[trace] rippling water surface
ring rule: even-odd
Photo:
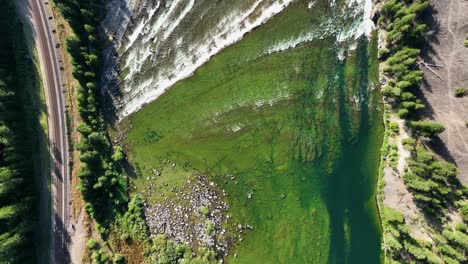
[[[234,263],[378,263],[380,258],[380,231],[374,198],[382,131],[378,89],[376,39],[370,37],[369,2],[363,0],[337,1],[267,1],[207,1],[174,0],[152,2],[145,7],[135,6],[143,14],[130,21],[119,48],[121,58],[120,87],[122,92],[120,114],[122,128],[128,128],[127,140],[130,162],[140,171],[142,182],[165,157],[205,174],[227,191],[233,222],[252,225],[254,229],[244,235],[232,250],[227,260]],[[156,142],[145,141],[145,134],[152,130],[162,137]],[[236,175],[236,184],[225,180],[225,174]],[[250,200],[247,193],[254,193]]]

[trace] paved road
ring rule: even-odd
[[[49,18],[52,16],[46,0],[29,0],[31,11],[40,63],[43,82],[45,90],[48,116],[49,139],[50,143],[51,168],[52,214],[52,223],[50,251],[50,263],[68,263],[68,231],[67,233],[69,214],[68,208],[69,194],[69,174],[68,159],[69,161],[65,107],[65,101],[63,91],[64,88],[58,53],[56,46],[57,42],[55,35],[52,32],[54,20]]]

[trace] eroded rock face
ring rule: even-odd
[[[188,244],[192,246],[199,245],[210,248],[223,255],[227,254],[228,249],[231,243],[228,234],[224,228],[230,219],[226,214],[229,208],[228,204],[224,200],[225,193],[213,182],[208,182],[206,176],[200,175],[196,175],[186,182],[184,187],[175,192],[177,198],[172,198],[164,197],[164,202],[150,205],[145,207],[146,220],[152,235],[165,234],[168,238],[180,243]]]

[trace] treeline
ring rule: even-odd
[[[145,221],[142,196],[136,195],[129,201],[127,191],[127,182],[122,176],[119,164],[125,157],[123,149],[119,147],[112,148],[110,141],[106,133],[106,127],[101,111],[99,80],[101,69],[99,37],[96,28],[98,23],[93,0],[55,0],[55,4],[72,27],[75,35],[66,39],[66,46],[73,59],[73,74],[80,84],[78,91],[78,111],[84,123],[77,125],[77,130],[83,135],[82,139],[76,147],[80,152],[81,167],[78,175],[81,181],[79,187],[86,202],[85,209],[98,223],[98,230],[103,237],[106,245],[110,244],[114,247],[112,253],[92,238],[87,244],[91,263],[124,263],[124,256],[118,253],[123,242],[129,246],[136,242],[143,247],[144,257],[151,263],[217,263],[216,256],[213,251],[200,247],[196,255],[187,245],[180,245],[173,242],[161,235],[150,239],[150,233]]]
[[[433,228],[431,236],[433,243],[419,242],[409,234],[409,229],[404,222],[402,215],[398,217],[399,221],[394,221],[396,216],[401,212],[392,212],[393,216],[387,219],[391,231],[386,234],[387,252],[395,262],[401,261],[405,262],[409,260],[404,258],[405,255],[410,256],[417,260],[427,263],[463,263],[467,262],[468,240],[467,226],[468,218],[468,206],[466,199],[468,192],[466,188],[460,184],[456,176],[459,172],[454,164],[436,159],[434,153],[424,147],[420,141],[411,138],[407,138],[402,141],[406,149],[411,150],[411,156],[408,160],[408,170],[403,176],[404,183],[411,191],[414,199],[428,218]],[[447,214],[453,210],[458,211],[463,221],[454,227],[451,223],[447,224],[449,219]]]
[[[420,113],[417,111],[426,107],[415,95],[418,91],[423,75],[422,71],[418,69],[417,60],[420,50],[417,46],[423,42],[422,34],[426,25],[418,23],[418,16],[430,5],[428,0],[403,1],[397,0],[389,0],[382,5],[379,23],[387,31],[386,40],[391,49],[381,48],[380,55],[385,64],[383,68],[387,83],[383,90],[384,95],[393,100],[392,105],[396,110],[400,118],[406,118],[416,139],[410,138],[404,139],[402,143],[411,151],[411,157],[408,161],[408,171],[403,177],[407,186],[413,191],[413,195],[426,212],[436,216],[452,205],[453,201],[464,198],[465,189],[456,178],[458,171],[455,165],[447,162],[436,160],[435,155],[421,144],[420,137],[433,138],[444,131],[443,125],[429,120],[419,120]],[[390,129],[393,134],[398,133],[398,123],[390,122]],[[395,165],[395,157],[391,157],[390,163]]]
[[[459,172],[454,164],[443,161],[436,160],[434,153],[428,150],[419,142],[411,138],[403,139],[404,146],[411,150],[411,157],[408,161],[409,171],[403,175],[404,183],[409,187],[413,194],[413,198],[419,203],[424,212],[439,220],[439,222],[443,222],[446,210],[453,206],[457,202],[466,198],[466,190],[455,177]]]
[[[445,127],[436,122],[425,120],[417,120],[420,115],[419,110],[424,109],[425,105],[415,95],[419,88],[423,77],[423,73],[419,68],[417,64],[417,57],[420,53],[420,47],[423,42],[423,35],[426,25],[419,22],[418,18],[426,9],[429,5],[429,0],[404,1],[398,0],[392,0],[385,2],[382,6],[378,24],[387,31],[386,39],[387,45],[379,50],[379,57],[386,62],[383,69],[384,73],[387,78],[387,82],[383,89],[384,96],[393,100],[394,104],[398,112],[398,116],[409,120],[409,124],[417,135],[428,137],[433,137],[443,132]]]
[[[388,208],[384,208],[383,216],[384,222],[388,232],[385,233],[385,247],[386,261],[393,264],[402,263],[416,263],[453,264],[466,263],[467,259],[466,254],[468,250],[468,242],[467,227],[464,223],[454,227],[445,227],[430,236],[434,243],[425,242],[421,242],[414,238],[410,233],[410,228],[406,222],[401,212]]]
[[[35,242],[38,238],[33,235],[38,230],[37,221],[37,192],[34,186],[34,175],[38,172],[34,170],[32,145],[37,139],[31,131],[34,124],[29,123],[27,105],[31,103],[24,95],[28,83],[24,80],[34,74],[23,33],[22,26],[16,13],[15,0],[0,0],[0,118],[0,263],[34,263],[38,261]]]
[[[125,210],[128,201],[126,180],[122,177],[118,163],[123,157],[120,148],[115,154],[106,132],[106,125],[101,111],[99,80],[101,69],[100,46],[99,38],[96,26],[98,25],[97,14],[95,10],[95,1],[87,0],[55,0],[56,5],[70,25],[74,32],[74,36],[67,38],[66,43],[67,50],[71,54],[73,67],[73,75],[79,83],[78,92],[78,110],[83,122],[77,126],[77,130],[81,133],[83,137],[76,147],[80,152],[80,159],[81,163],[79,171],[80,184],[79,188],[86,202],[85,209],[100,225],[100,232],[107,233],[104,227],[107,220],[111,220],[116,212]]]
[[[411,235],[411,228],[406,224],[402,213],[388,208],[383,208],[384,246],[386,261],[393,263],[465,263],[467,259],[466,254],[468,247],[467,223],[468,219],[467,189],[461,185],[456,176],[459,172],[454,164],[438,160],[435,154],[424,146],[422,138],[434,138],[445,130],[443,125],[432,121],[420,119],[421,111],[425,106],[417,96],[424,73],[418,68],[417,59],[420,53],[420,47],[424,40],[423,35],[426,25],[420,23],[419,17],[429,6],[429,0],[388,0],[382,6],[378,23],[386,32],[386,47],[379,49],[379,56],[384,62],[383,72],[387,80],[382,92],[399,116],[406,120],[415,138],[407,138],[402,140],[402,144],[411,153],[411,157],[407,159],[408,165],[402,177],[418,206],[423,211],[430,226],[430,237],[433,243],[416,239]],[[389,148],[384,150],[390,165],[396,168],[398,154],[396,145],[389,144]],[[460,214],[463,222],[454,227],[447,214],[451,211]],[[388,122],[391,137],[399,133],[398,122]]]

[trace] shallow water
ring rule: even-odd
[[[377,78],[375,45],[371,50],[366,37],[344,43],[339,42],[340,32],[331,30],[330,20],[340,7],[330,7],[327,1],[317,1],[310,10],[308,1],[299,1],[292,4],[265,24],[248,34],[239,42],[225,49],[195,71],[192,76],[175,84],[155,101],[123,121],[121,126],[132,124],[127,139],[130,160],[141,174],[135,186],[144,186],[144,179],[166,158],[178,164],[186,164],[187,169],[203,173],[227,191],[232,219],[228,225],[252,225],[254,229],[245,233],[227,257],[228,263],[380,263],[380,231],[374,197],[382,131]],[[144,136],[147,131],[156,131],[162,138],[156,142],[146,142]],[[321,37],[306,39],[294,45],[283,45],[311,32]],[[225,178],[228,173],[236,176],[235,182]],[[253,198],[248,199],[248,193],[253,193]]]

